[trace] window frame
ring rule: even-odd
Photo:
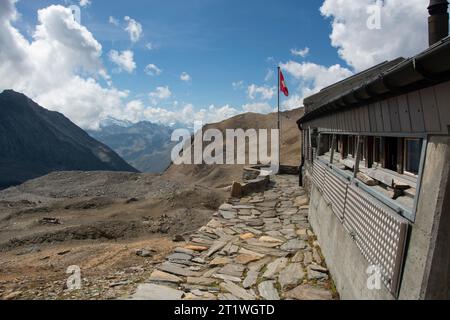
[[[375,167],[379,166],[384,167],[383,164],[383,147],[382,149],[383,141],[383,137],[375,136],[372,138],[374,139],[373,146],[373,166],[371,167]]]
[[[423,148],[424,139],[418,138],[404,138],[403,149],[403,174],[413,177],[418,177],[420,173],[421,167],[421,162],[422,154],[420,154],[419,159],[419,165],[418,172],[417,174],[406,170],[407,166],[408,159],[407,157],[408,155],[407,142],[412,140],[413,141],[417,141],[421,142],[420,150],[421,153]]]
[[[349,136],[352,136],[356,141],[358,136],[364,139],[367,148],[369,145],[369,137],[373,138],[370,150],[365,150],[372,162],[371,168],[364,169],[382,169],[392,173],[394,175],[403,175],[409,179],[414,178],[416,181],[416,192],[413,207],[407,207],[395,200],[389,199],[370,188],[366,187],[367,190],[371,190],[371,194],[382,202],[398,212],[399,214],[413,223],[415,222],[417,212],[419,196],[422,184],[423,174],[425,166],[425,160],[427,155],[429,138],[427,134],[400,134],[402,135],[381,133],[373,134],[349,132],[336,132],[325,130],[320,130],[319,133],[323,135],[336,135],[336,143],[335,154],[341,154],[341,160],[348,159],[348,147]],[[398,149],[403,155],[406,144],[405,139],[421,140],[422,142],[420,162],[418,175],[411,175],[404,172],[400,173],[394,170],[386,169],[383,162],[385,161],[385,138],[395,138],[403,140],[402,148]],[[349,172],[341,169],[334,163],[330,163],[329,159],[318,157],[317,160],[322,162],[338,174],[345,178],[352,183],[359,185],[364,183]],[[377,145],[377,140],[380,152],[378,161],[376,161],[375,153],[375,149]],[[406,157],[403,157],[401,162],[402,167]],[[363,161],[360,158],[360,163]]]

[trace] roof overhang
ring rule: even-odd
[[[300,128],[303,123],[319,118],[323,115],[349,108],[374,102],[390,97],[406,93],[450,80],[450,37],[447,37],[416,56],[402,61],[387,70],[375,75],[369,80],[363,83],[357,85],[337,96],[317,106],[308,112],[297,122]],[[320,94],[326,94],[327,87]]]

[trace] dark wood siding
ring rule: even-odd
[[[375,114],[376,128],[377,128],[376,132],[384,132],[383,119],[381,104],[380,102],[376,103],[375,104]]]
[[[383,121],[383,131],[390,132],[392,132],[391,119],[389,102],[388,100],[385,100],[381,102],[381,106]]]
[[[423,109],[419,91],[415,91],[408,94],[408,101],[410,110],[411,122],[411,126],[414,132],[425,132],[425,129],[423,115]]]
[[[391,123],[391,130],[394,132],[401,132],[400,121],[399,117],[398,100],[397,98],[392,98],[388,100],[388,107],[390,115]]]
[[[427,132],[437,132],[441,131],[441,127],[437,105],[436,101],[436,97],[433,86],[430,88],[424,89],[420,91],[422,102],[422,108],[424,112],[423,114],[424,116],[425,128]]]
[[[411,120],[410,116],[408,100],[406,95],[403,95],[398,97],[398,104],[400,117],[400,121],[401,131],[404,132],[411,132]]]
[[[436,98],[440,117],[441,123],[441,127],[442,131],[448,134],[450,129],[450,82],[446,82],[435,87]]]
[[[321,118],[317,118],[304,126],[318,127],[325,131],[338,132],[348,132],[374,134],[405,134],[412,135],[416,134],[421,135],[425,133],[432,134],[449,134],[450,126],[450,82],[446,82],[438,85],[404,94],[378,102],[351,109],[345,109],[340,112],[328,113]]]

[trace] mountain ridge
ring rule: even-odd
[[[171,164],[171,151],[176,143],[171,141],[171,136],[174,129],[170,127],[159,124],[146,121],[141,121],[128,126],[124,126],[113,123],[106,126],[101,126],[99,130],[92,131],[87,131],[92,137],[107,145],[114,150],[126,161],[142,172],[153,173],[160,173],[166,170]]]
[[[12,90],[5,90],[0,95],[0,188],[16,185],[28,180],[56,171],[71,171],[75,170],[92,171],[116,171],[139,172],[127,163],[123,159],[107,146],[97,141],[59,112],[51,111],[40,106],[25,95]]]

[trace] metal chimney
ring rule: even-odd
[[[449,35],[449,23],[448,4],[447,0],[430,0],[430,4],[428,9],[430,16],[428,20],[429,26],[429,44],[430,46],[438,42]]]

